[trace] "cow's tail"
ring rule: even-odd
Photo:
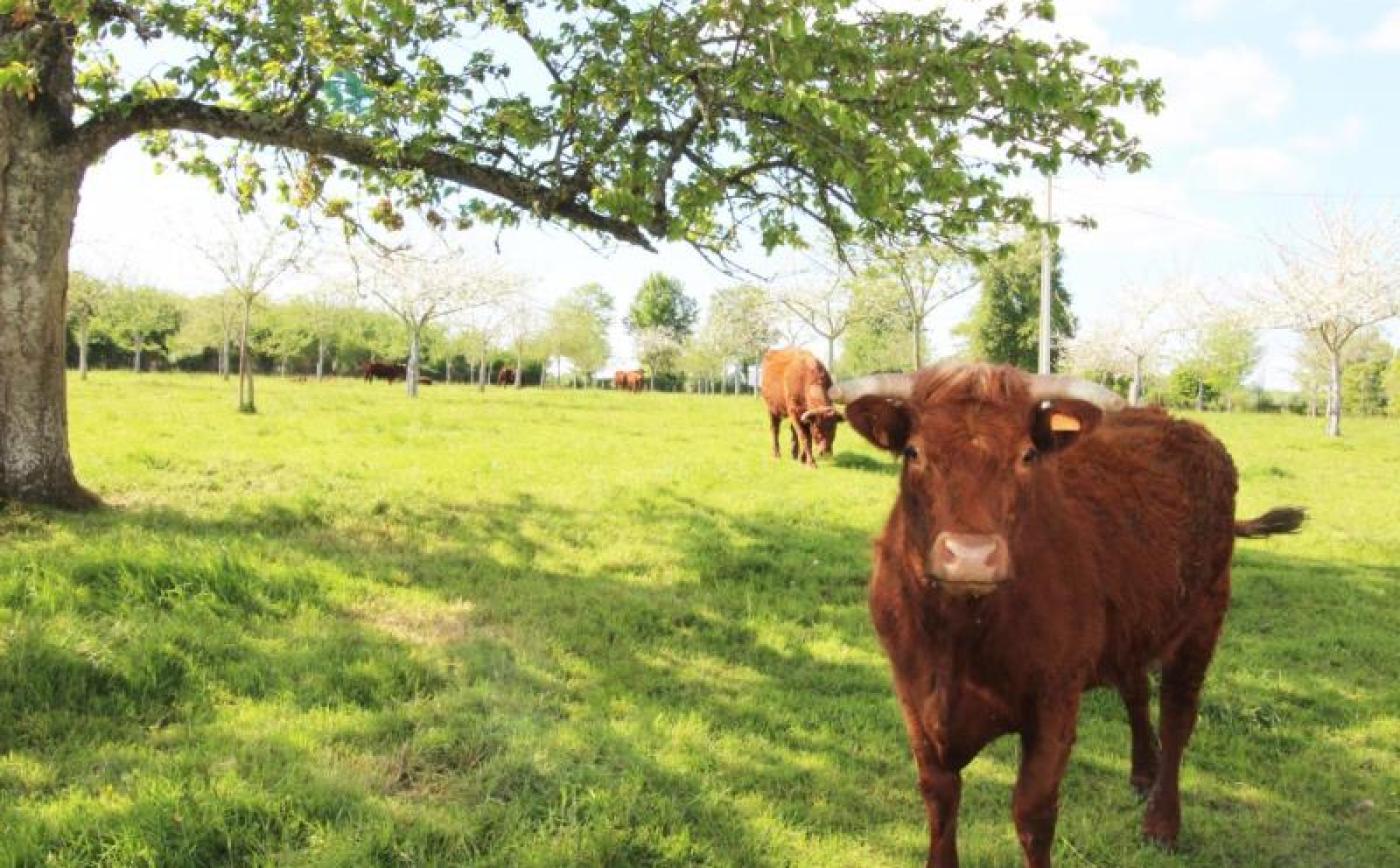
[[[1298,531],[1307,516],[1306,510],[1299,507],[1278,507],[1252,519],[1235,521],[1235,536],[1242,538],[1259,538],[1271,536],[1276,534],[1291,533]]]

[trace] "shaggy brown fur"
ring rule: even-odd
[[[962,769],[987,743],[1004,734],[1019,733],[1023,754],[1013,800],[1013,815],[1027,865],[1047,865],[1057,817],[1059,788],[1074,740],[1080,695],[1093,686],[1113,686],[1127,707],[1132,733],[1131,784],[1149,795],[1144,831],[1148,838],[1171,846],[1180,831],[1178,777],[1183,751],[1196,721],[1199,692],[1228,607],[1233,538],[1297,529],[1301,511],[1277,511],[1237,525],[1234,514],[1237,473],[1224,447],[1202,427],[1153,409],[1130,409],[1107,417],[1089,403],[1062,399],[1039,405],[1029,397],[1027,376],[1010,367],[928,368],[919,373],[909,402],[866,396],[847,406],[847,419],[865,438],[904,457],[900,492],[884,532],[877,542],[869,597],[873,621],[890,659],[930,825],[929,865],[957,865],[956,824]],[[940,533],[999,542],[1009,560],[1005,580],[968,594],[935,577],[931,561]],[[1161,665],[1160,751],[1149,713],[1149,669]],[[1052,413],[1058,425],[1069,416],[1078,432],[1048,425]]]
[[[782,419],[788,417],[792,434],[791,452],[793,457],[813,468],[817,466],[813,446],[821,455],[830,455],[834,446],[836,427],[843,417],[826,396],[833,382],[824,365],[811,353],[801,349],[790,348],[765,352],[762,362],[761,394],[769,416],[774,458],[780,458],[779,442]]]

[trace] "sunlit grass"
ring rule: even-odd
[[[430,387],[415,404],[384,384],[259,381],[260,414],[238,415],[233,388],[211,377],[102,374],[70,383],[74,452],[81,477],[113,507],[83,516],[13,510],[0,515],[0,863],[62,864],[911,865],[922,861],[926,833],[911,760],[863,602],[870,539],[880,528],[896,485],[885,460],[842,431],[837,462],[813,473],[767,457],[765,419],[756,399]],[[1128,731],[1115,696],[1090,696],[1065,791],[1056,858],[1066,865],[1400,865],[1400,425],[1349,419],[1345,441],[1324,442],[1318,421],[1270,416],[1204,416],[1235,452],[1242,474],[1241,515],[1282,503],[1306,503],[1313,513],[1304,535],[1240,545],[1235,601],[1187,763],[1182,853],[1166,855],[1138,843],[1139,807],[1126,784]],[[967,770],[960,836],[968,865],[1017,864],[1019,857],[1008,809],[1016,746],[1004,739]]]

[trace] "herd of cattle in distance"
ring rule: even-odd
[[[878,374],[835,384],[822,362],[805,350],[788,348],[764,354],[760,389],[777,459],[783,419],[792,429],[791,456],[809,467],[832,452],[837,425],[844,421],[871,444],[902,461],[899,490],[885,528],[876,541],[868,597],[874,627],[889,659],[929,823],[929,866],[957,866],[956,830],[962,770],[989,743],[1002,735],[1019,734],[1022,750],[1011,810],[1027,866],[1049,866],[1062,782],[1075,736],[1082,693],[1095,687],[1112,687],[1125,704],[1131,732],[1129,785],[1147,798],[1143,835],[1162,846],[1174,847],[1181,827],[1179,777],[1183,754],[1196,723],[1200,694],[1229,603],[1234,539],[1295,532],[1305,520],[1304,509],[1280,506],[1248,521],[1234,518],[1238,475],[1228,451],[1203,427],[1154,408],[1133,408],[1105,387],[1064,376],[1028,374],[1010,366],[944,363],[909,374]],[[1159,723],[1155,729],[1149,708],[1149,672],[1160,669]],[[643,371],[617,371],[613,386],[635,392],[643,386]],[[366,365],[365,378],[404,378],[404,366]],[[517,372],[507,367],[497,381],[512,384]]]
[[[407,365],[397,363],[365,362],[361,367],[361,374],[365,382],[382,379],[389,383],[407,380]],[[614,375],[614,388],[636,393],[642,389],[645,375],[643,370],[618,370]],[[497,386],[512,386],[516,384],[518,373],[514,367],[506,366],[501,368],[496,377]],[[426,375],[420,375],[419,383],[423,385],[431,385],[434,381]]]
[[[875,543],[868,601],[872,620],[889,660],[928,816],[930,867],[957,865],[956,831],[962,770],[992,739],[1015,733],[1023,744],[1011,810],[1027,866],[1049,866],[1062,782],[1075,736],[1081,695],[1091,687],[1113,687],[1126,706],[1131,732],[1130,786],[1147,798],[1143,835],[1162,846],[1174,847],[1180,828],[1179,774],[1184,750],[1197,720],[1200,692],[1228,608],[1234,540],[1297,531],[1306,512],[1287,506],[1241,522],[1234,517],[1238,473],[1227,450],[1203,427],[1153,408],[1132,408],[1105,387],[1063,376],[1028,374],[1009,366],[946,363],[911,374],[878,374],[834,385],[823,364],[808,352],[788,349],[766,354],[761,385],[777,456],[782,418],[792,425],[792,455],[814,468],[816,453],[830,453],[837,424],[844,420],[870,443],[902,460],[899,491],[885,529]],[[1154,729],[1149,709],[1149,671],[1160,671],[1159,729]]]

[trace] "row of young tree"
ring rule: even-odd
[[[418,372],[448,381],[469,381],[484,387],[506,365],[526,374],[516,382],[540,382],[553,362],[556,379],[567,361],[571,383],[584,384],[607,362],[612,298],[597,284],[579,286],[545,308],[537,305],[516,280],[453,278],[458,285],[475,287],[476,293],[448,287],[437,293],[425,277],[422,283],[366,284],[362,295],[348,288],[326,288],[284,301],[274,301],[260,293],[245,307],[244,294],[235,289],[190,297],[74,273],[70,291],[69,324],[70,360],[84,379],[91,365],[128,367],[137,372],[159,368],[216,371],[226,379],[239,371],[238,356],[246,356],[249,377],[256,371],[309,376],[358,375],[366,362],[414,359]],[[251,394],[240,394],[240,408],[252,411]]]
[[[1376,414],[1397,403],[1395,349],[1383,340],[1379,325],[1400,315],[1400,220],[1387,214],[1365,216],[1349,208],[1317,208],[1312,225],[1295,230],[1292,237],[1274,241],[1275,263],[1264,277],[1209,289],[1181,277],[1129,290],[1117,315],[1073,342],[1070,367],[1079,372],[1126,383],[1130,401],[1140,403],[1155,378],[1155,398],[1174,404],[1232,406],[1244,398],[1240,384],[1258,361],[1257,333],[1263,329],[1290,330],[1301,338],[1295,373],[1300,392],[1292,396],[1253,396],[1253,403],[1279,403],[1317,415],[1321,403],[1328,436],[1340,436],[1343,412]]]
[[[714,292],[702,322],[697,304],[674,278],[655,273],[642,287],[624,321],[634,341],[637,356],[655,382],[666,384],[686,382],[698,391],[739,390],[768,347],[818,342],[824,346],[824,362],[838,376],[882,370],[912,370],[958,349],[975,358],[1034,367],[1039,326],[1040,241],[1033,235],[975,260],[945,247],[932,245],[890,246],[845,251],[846,260],[838,266],[820,268],[817,276],[773,288],[748,282]],[[981,293],[970,318],[957,329],[963,347],[929,347],[929,322],[938,309],[980,287]],[[1076,327],[1057,254],[1053,272],[1055,357],[1059,356]]]

